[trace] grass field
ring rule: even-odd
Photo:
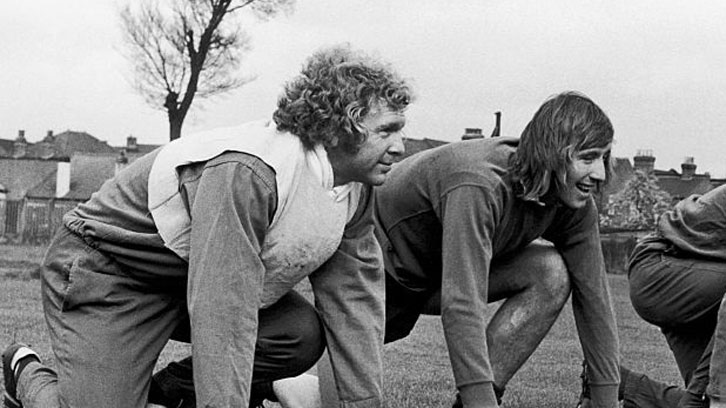
[[[412,335],[385,348],[385,377],[387,402],[389,407],[450,407],[455,390],[439,318],[424,316],[419,322]],[[582,355],[575,331],[571,310],[568,306],[534,355],[508,385],[503,407],[573,408],[579,394],[579,377]],[[0,246],[0,348],[16,339],[32,344],[46,360],[50,358],[50,346],[46,336],[40,303],[38,280],[33,277],[44,248]],[[647,372],[657,378],[677,384],[680,379],[673,359],[662,336],[657,329],[641,320],[632,309],[628,296],[627,279],[621,275],[611,275],[610,280],[620,333],[623,362],[634,369]],[[160,358],[160,365],[189,353],[187,346],[179,343],[171,343]],[[496,304],[489,309],[495,310]]]

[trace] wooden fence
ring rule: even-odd
[[[0,243],[31,244],[44,244],[48,242],[62,222],[62,216],[80,202],[75,200],[25,198],[20,200],[10,200],[0,203]]]
[[[43,244],[47,243],[61,224],[63,214],[77,205],[80,201],[59,199],[26,199],[16,201],[0,201],[0,243],[35,244]],[[601,235],[601,242],[607,273],[618,274],[627,273],[627,261],[638,239],[649,231],[631,230],[602,230]]]
[[[613,274],[627,274],[627,262],[634,247],[638,239],[649,233],[651,231],[643,230],[601,230],[601,244],[607,272]]]

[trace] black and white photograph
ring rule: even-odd
[[[8,0],[0,4],[0,218],[0,341],[3,408],[435,408],[726,408],[726,5],[716,0],[577,1],[291,0]]]

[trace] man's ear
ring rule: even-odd
[[[325,146],[327,148],[334,148],[338,146],[339,142],[339,137],[335,136],[333,136],[328,140],[326,141]]]

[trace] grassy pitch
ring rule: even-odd
[[[450,407],[455,391],[451,370],[442,333],[440,319],[424,315],[409,338],[385,346],[385,390],[387,405],[391,407]],[[579,377],[582,355],[574,324],[571,309],[568,305],[538,349],[507,387],[503,406],[553,408],[574,407],[579,394],[580,384]],[[15,339],[32,344],[45,360],[50,361],[50,345],[47,339],[40,302],[39,284],[35,276],[35,269],[42,256],[43,248],[0,246],[0,347],[4,347]],[[610,282],[618,322],[623,361],[629,367],[649,374],[656,378],[676,384],[680,382],[675,363],[660,332],[637,316],[630,305],[627,280],[624,275],[610,275]],[[159,366],[189,353],[188,345],[171,343],[161,356]],[[494,304],[489,307],[491,312],[498,306]]]

